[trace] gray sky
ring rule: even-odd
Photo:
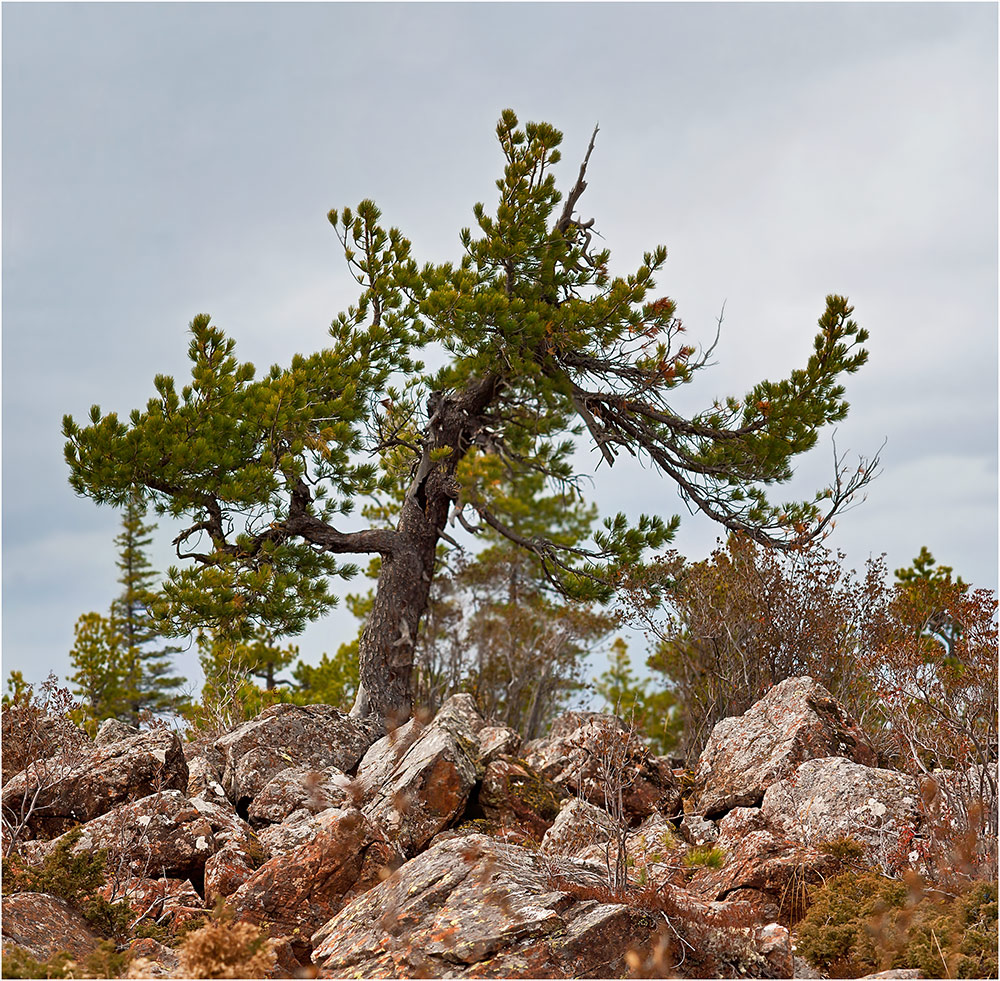
[[[237,339],[237,353],[262,368],[325,345],[328,322],[355,299],[326,212],[371,196],[411,240],[419,261],[458,257],[457,235],[476,201],[490,202],[502,164],[493,129],[504,106],[564,131],[563,185],[572,181],[595,122],[601,129],[580,211],[596,219],[619,272],[633,270],[645,249],[663,242],[671,254],[658,286],[673,298],[691,335],[707,344],[724,301],[727,313],[714,367],[690,386],[692,407],[783,375],[806,360],[827,292],[848,294],[870,335],[871,362],[847,383],[852,412],[836,433],[839,450],[872,454],[886,438],[883,474],[832,537],[854,566],[886,551],[890,569],[909,563],[923,545],[976,586],[997,584],[997,7],[992,4],[114,4],[3,4],[3,674],[18,668],[31,680],[68,672],[74,622],[83,611],[105,610],[116,593],[116,514],[72,495],[62,457],[61,416],[85,417],[92,402],[124,414],[147,401],[157,372],[187,378],[186,326],[203,311]],[[625,466],[599,470],[593,493],[604,511],[685,513],[673,487],[647,471]],[[827,432],[783,498],[808,496],[830,476],[832,452]],[[299,640],[310,660],[347,638],[353,621],[339,613]],[[686,517],[675,545],[694,559],[706,556],[720,532],[704,519]],[[171,560],[168,545],[153,554],[160,570]]]

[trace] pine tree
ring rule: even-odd
[[[550,171],[560,160],[561,134],[546,122],[524,125],[507,109],[496,128],[505,163],[495,215],[478,203],[472,210],[478,230],[462,229],[458,263],[416,265],[407,239],[396,228],[385,229],[373,201],[328,215],[362,294],[332,325],[330,345],[256,379],[253,365],[237,361],[233,342],[203,314],[191,323],[192,380],[178,392],[172,378],[156,376],[156,396],[124,422],[94,406],[87,426],[63,419],[71,486],[100,503],[122,505],[134,486],[156,510],[191,522],[174,543],[191,565],[172,570],[164,587],[167,611],[178,635],[209,626],[239,639],[263,622],[277,636],[298,632],[333,603],[328,579],[353,575],[359,567],[340,556],[380,556],[379,581],[359,649],[360,685],[353,712],[397,724],[411,713],[414,650],[449,521],[483,524],[535,557],[549,585],[574,599],[608,599],[625,570],[671,538],[679,519],[615,516],[584,547],[520,534],[499,515],[494,485],[461,480],[461,465],[468,456],[488,458],[516,483],[538,473],[557,488],[580,489],[572,460],[576,437],[585,437],[609,467],[622,451],[640,456],[676,484],[689,507],[760,542],[790,548],[824,532],[834,515],[874,476],[876,462],[835,469],[833,481],[810,502],[773,504],[766,488],[791,478],[794,458],[815,446],[821,427],[844,418],[848,408],[840,378],[864,365],[866,332],[853,321],[847,299],[829,295],[808,363],[780,382],[764,381],[687,418],[674,411],[672,392],[709,364],[711,353],[687,344],[672,299],[651,292],[667,253],[662,246],[647,252],[635,273],[611,277],[609,250],[594,247],[594,222],[577,214],[595,138],[565,198]],[[402,478],[408,486],[394,526],[341,530],[358,497],[390,493]],[[441,368],[429,372],[418,359],[426,349],[447,355]]]
[[[674,694],[666,684],[658,684],[649,678],[640,678],[633,670],[626,642],[620,636],[612,643],[608,669],[600,675],[595,684],[595,692],[601,696],[609,710],[622,718],[635,724],[636,728],[648,741],[656,754],[667,754],[677,747],[683,720]]]
[[[897,569],[894,573],[902,594],[909,598],[916,633],[929,641],[931,651],[937,645],[943,647],[946,656],[950,656],[962,628],[960,620],[948,609],[949,599],[965,593],[969,587],[960,577],[953,580],[953,568],[936,562],[932,554],[926,546],[922,546],[920,552],[909,567]]]
[[[147,553],[156,525],[144,523],[145,510],[139,498],[134,495],[127,500],[122,517],[122,529],[115,541],[118,551],[117,566],[121,573],[118,581],[123,590],[111,604],[111,617],[121,638],[123,682],[132,722],[136,722],[144,711],[159,714],[179,711],[187,699],[178,691],[186,679],[172,673],[171,656],[183,649],[177,646],[161,646],[162,630],[153,617],[152,608],[159,598],[155,586],[157,574],[152,567]]]
[[[186,679],[171,674],[170,656],[181,649],[175,646],[161,646],[162,632],[153,615],[152,608],[160,597],[154,587],[157,573],[152,569],[146,550],[150,544],[155,525],[143,523],[144,509],[136,495],[129,495],[124,502],[121,531],[115,539],[122,592],[112,601],[108,615],[92,612],[82,615],[76,625],[74,646],[69,655],[75,671],[70,679],[83,699],[86,716],[92,726],[107,718],[116,718],[136,725],[144,713],[177,713],[186,705],[186,699],[178,690]]]
[[[126,658],[124,639],[114,618],[94,611],[79,616],[75,628],[75,641],[70,653],[70,659],[75,671],[69,679],[75,686],[74,693],[81,697],[81,722],[93,736],[101,720],[113,718],[131,721],[132,693],[130,666]]]

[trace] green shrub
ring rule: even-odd
[[[38,961],[22,948],[12,946],[4,950],[2,961],[2,978],[33,979],[59,979],[68,977],[67,964],[72,962],[71,955],[65,952],[57,954],[48,961]]]
[[[43,861],[35,866],[24,865],[19,858],[12,856],[3,858],[3,888],[5,893],[28,892],[45,893],[62,899],[79,911],[100,934],[109,937],[122,937],[127,933],[132,914],[131,907],[126,902],[110,903],[97,892],[105,883],[106,850],[73,854],[72,850],[83,834],[80,828],[68,832]]]
[[[875,875],[846,872],[826,882],[812,893],[810,907],[797,929],[796,944],[799,954],[830,977],[854,977],[894,968],[917,968],[926,977],[997,977],[997,888],[995,883],[976,883],[955,897],[927,890],[916,880],[910,885]]]
[[[117,950],[113,942],[105,941],[92,952],[80,961],[74,960],[71,954],[62,950],[47,961],[38,961],[22,948],[12,947],[4,951],[2,969],[2,978],[39,979],[87,978],[116,978],[122,975],[129,962],[129,956]]]
[[[689,850],[682,858],[682,864],[689,867],[705,867],[717,869],[723,866],[726,855],[724,850],[716,846],[697,846]]]
[[[867,846],[862,842],[849,836],[842,837],[818,843],[817,850],[832,857],[842,864],[846,865],[860,861],[867,851]]]

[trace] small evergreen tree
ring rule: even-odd
[[[949,610],[949,596],[965,594],[969,587],[960,577],[953,579],[953,568],[937,563],[927,547],[922,545],[920,552],[910,566],[895,570],[895,577],[900,586],[900,592],[909,598],[913,619],[913,629],[929,642],[928,648],[931,652],[939,645],[944,648],[945,656],[949,658],[963,627],[953,612]]]
[[[609,710],[625,720],[633,723],[655,753],[665,755],[674,750],[678,743],[683,717],[678,708],[676,696],[667,684],[657,684],[649,678],[640,678],[633,670],[625,640],[619,637],[612,643],[608,669],[599,676],[595,684],[595,691],[604,701]]]
[[[143,523],[144,509],[138,497],[133,495],[128,498],[123,511],[121,532],[115,539],[122,592],[112,601],[108,616],[95,612],[83,613],[75,627],[75,641],[69,657],[76,672],[70,677],[83,701],[83,723],[92,729],[105,718],[116,718],[135,725],[146,712],[157,714],[181,712],[187,701],[179,690],[186,680],[172,673],[170,657],[182,648],[160,644],[162,632],[151,609],[160,597],[154,586],[157,577],[145,550],[150,545],[155,525]]]
[[[151,607],[159,599],[155,586],[157,574],[152,567],[146,551],[151,544],[155,523],[144,523],[145,510],[138,495],[132,495],[126,504],[122,518],[122,529],[115,541],[119,551],[116,565],[121,572],[118,581],[124,589],[111,605],[111,617],[118,629],[123,650],[122,657],[129,712],[134,722],[146,711],[156,714],[177,712],[186,701],[179,691],[186,679],[172,673],[171,656],[183,649],[178,646],[162,645],[161,627],[154,618]]]
[[[69,679],[75,686],[74,693],[82,699],[79,722],[93,735],[99,723],[108,717],[131,721],[131,672],[125,654],[123,638],[114,619],[93,611],[79,616],[75,628],[75,641],[70,653],[70,659],[75,671]]]

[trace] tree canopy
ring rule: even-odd
[[[535,557],[549,586],[571,598],[607,599],[624,570],[672,537],[678,518],[612,516],[586,544],[523,531],[505,506],[512,485],[539,478],[567,495],[582,494],[574,448],[582,437],[609,466],[622,451],[642,458],[675,483],[688,506],[760,543],[788,549],[817,536],[874,473],[877,460],[835,469],[831,484],[806,502],[773,503],[767,489],[790,479],[795,458],[815,445],[820,428],[847,415],[842,378],[866,363],[865,335],[844,296],[828,295],[810,358],[782,381],[762,381],[687,418],[672,408],[672,392],[708,365],[709,353],[688,343],[673,300],[653,291],[667,251],[657,245],[631,274],[611,275],[609,250],[596,248],[594,219],[583,220],[578,209],[597,132],[565,197],[556,187],[562,135],[548,123],[520,124],[508,109],[496,129],[505,164],[495,209],[474,205],[475,228],[461,229],[458,261],[417,265],[408,239],[395,227],[386,228],[373,201],[328,213],[361,294],[331,325],[329,346],[257,377],[254,366],[236,359],[234,341],[202,314],[190,324],[191,381],[178,389],[172,377],[156,375],[156,395],[126,420],[93,406],[88,426],[64,417],[72,488],[98,502],[121,506],[136,491],[157,511],[188,523],[173,543],[184,566],[170,569],[158,615],[179,634],[207,627],[242,640],[263,625],[276,634],[295,633],[334,602],[328,579],[355,573],[354,556],[380,556],[376,595],[359,645],[360,683],[354,711],[396,724],[410,713],[414,642],[428,601],[438,545],[483,525]],[[401,480],[406,489],[393,520],[348,530],[357,500],[390,495]],[[432,355],[443,364],[431,371],[418,359]]]

